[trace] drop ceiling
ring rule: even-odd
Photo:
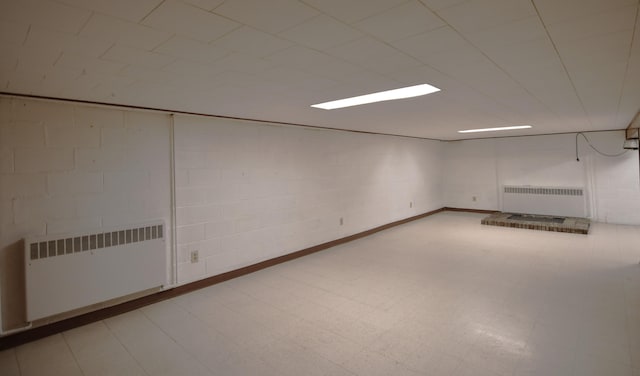
[[[640,28],[638,24],[639,0],[169,0],[1,0],[0,5],[0,92],[90,101],[335,128],[449,140],[478,137],[456,133],[463,129],[531,124],[534,128],[499,134],[518,135],[618,129],[625,129],[640,107]],[[328,111],[309,107],[316,103],[429,82],[443,91],[415,98]]]

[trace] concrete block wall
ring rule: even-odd
[[[448,143],[445,148],[444,201],[446,206],[495,210],[501,210],[500,188],[504,185],[579,186],[587,189],[588,207],[592,219],[596,221],[623,224],[640,224],[640,187],[638,151],[629,151],[619,157],[611,158],[600,155],[590,148],[582,137],[578,138],[580,161],[576,161],[575,148],[575,134],[459,141]],[[622,151],[624,132],[620,131],[586,133],[593,146],[606,154],[615,154]]]
[[[168,115],[144,112],[135,112],[69,103],[0,97],[0,230],[2,314],[4,328],[19,327],[24,319],[24,268],[21,239],[27,236],[57,234],[144,222],[153,219],[163,219],[170,224],[170,140]]]
[[[441,193],[441,142],[414,139],[265,125],[233,120],[187,116],[176,116],[175,123],[178,274],[181,283],[214,275],[363,231],[384,224],[442,207]],[[190,253],[197,250],[201,260],[196,263],[190,263]]]

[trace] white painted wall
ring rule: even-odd
[[[442,143],[432,141],[266,125],[204,117],[177,116],[175,120],[177,205],[179,253],[178,274],[180,282],[192,281],[352,234],[400,219],[442,207],[441,190]],[[0,243],[3,329],[24,325],[24,286],[22,237],[36,235],[60,234],[72,231],[125,225],[160,218],[171,224],[170,185],[170,116],[165,114],[47,101],[0,97]],[[200,262],[191,265],[187,256],[192,248],[200,251]],[[345,225],[338,224],[341,216]]]
[[[247,122],[189,116],[177,116],[175,120],[175,136],[176,144],[178,272],[180,283],[217,274],[319,244],[442,207],[441,190],[442,143],[415,139],[265,125]],[[198,249],[202,262],[190,264],[189,253]]]
[[[26,236],[57,234],[144,222],[153,219],[162,219],[170,225],[170,156],[169,119],[167,115],[145,112],[136,112],[48,101],[14,99],[0,96],[0,240],[2,311],[4,328],[18,326],[24,319],[24,265],[21,239]]]
[[[446,206],[495,210],[501,210],[500,186],[505,185],[582,186],[588,190],[588,205],[592,218],[598,221],[625,224],[640,224],[640,186],[637,151],[630,151],[617,158],[610,158],[599,155],[589,147],[583,138],[579,137],[580,162],[575,159],[575,134],[563,135],[555,135],[459,141],[448,143],[445,148],[444,200]],[[625,133],[619,131],[588,133],[587,136],[598,150],[608,154],[615,154],[621,151]],[[478,201],[471,200],[475,196]]]

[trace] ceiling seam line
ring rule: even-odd
[[[534,8],[539,19],[542,25],[549,40],[553,47],[556,54],[569,81],[586,117],[588,122],[592,126],[594,125],[583,101],[579,94],[574,82],[556,44],[551,36],[546,24],[542,18],[538,8],[535,3],[535,0],[531,0],[531,3]]]
[[[167,1],[165,0],[163,0],[159,3],[152,9],[143,17],[138,21],[136,22],[135,23],[142,26],[142,23],[154,12]]]
[[[95,14],[95,11],[91,10],[90,13],[89,18],[88,16],[85,22],[84,22],[77,32],[73,33],[74,36],[79,37],[82,32],[93,18]]]

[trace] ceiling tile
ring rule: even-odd
[[[349,24],[353,23],[406,2],[408,0],[303,0],[304,2],[321,11],[333,17]]]
[[[79,35],[84,37],[104,40],[147,50],[151,50],[170,38],[171,34],[166,32],[153,29],[149,27],[129,22],[112,17],[94,13],[82,30]]]
[[[278,52],[266,58],[268,60],[286,67],[293,67],[300,70],[334,79],[339,79],[361,69],[354,65],[341,60],[324,53],[309,49],[309,48],[298,46],[294,46]]]
[[[616,8],[628,5],[636,5],[638,0],[565,0],[561,1],[555,0],[535,0],[535,4],[544,22],[547,26],[571,19],[580,18],[592,14],[600,13],[608,9]]]
[[[159,84],[165,84],[174,87],[176,87],[185,82],[191,82],[187,79],[190,77],[197,77],[197,82],[206,81],[202,78],[208,75],[199,75],[196,68],[182,73],[178,73],[170,71],[166,67],[161,70],[145,68],[140,66],[129,65],[118,72],[118,77],[123,77],[137,81],[153,82]],[[176,61],[170,65],[177,65],[181,61]],[[193,68],[194,63],[188,62],[190,64],[190,68]]]
[[[397,41],[391,44],[395,47],[408,54],[417,58],[425,58],[435,54],[451,50],[456,50],[468,48],[473,48],[472,45],[463,38],[455,31],[449,27],[443,27],[431,31]]]
[[[92,13],[89,11],[47,0],[4,0],[0,2],[0,20],[12,21],[19,20],[24,23],[35,25],[62,32],[75,33],[79,31]]]
[[[393,41],[425,32],[446,25],[443,21],[417,1],[411,1],[370,17],[358,22],[355,26],[373,36],[386,41]]]
[[[486,52],[505,49],[513,45],[528,42],[532,40],[544,38],[548,39],[547,34],[543,25],[538,17],[534,16],[512,22],[487,29],[482,31],[466,33],[465,37],[477,47]]]
[[[19,47],[18,52],[18,66],[22,69],[28,69],[39,73],[54,66],[54,65],[61,55],[60,49],[52,45],[41,47],[36,48],[24,46]]]
[[[277,33],[300,23],[317,15],[317,11],[297,1],[291,0],[273,0],[269,1],[259,0],[236,0],[234,1],[227,1],[215,9],[214,12],[231,19],[266,32]]]
[[[41,84],[43,90],[52,95],[59,95],[68,94],[68,92],[76,89],[72,83],[82,75],[82,70],[78,69],[72,69],[57,67],[53,67],[52,69],[48,70]]]
[[[117,44],[111,48],[101,57],[102,59],[127,64],[151,68],[161,68],[167,65],[177,58],[171,56],[153,52],[150,52]]]
[[[457,30],[463,32],[473,32],[494,27],[498,25],[533,16],[537,14],[530,0],[474,0],[441,10],[437,13]]]
[[[213,67],[209,64],[198,63],[191,61],[183,59],[179,59],[167,65],[161,70],[165,71],[180,74],[193,75],[212,76],[218,74],[219,70]]]
[[[168,0],[163,3],[144,19],[143,24],[157,29],[193,38],[205,42],[210,42],[240,26],[239,24],[230,20],[196,7],[173,0]]]
[[[622,31],[589,38],[572,42],[558,46],[560,54],[567,67],[571,70],[590,72],[598,72],[602,65],[623,62],[627,61],[632,38],[631,31]]]
[[[11,75],[7,72],[13,71],[16,67],[18,63],[19,47],[13,44],[0,43],[0,49],[4,52],[0,56],[0,82]]]
[[[266,82],[272,82],[286,88],[295,89],[303,88],[303,89],[311,91],[323,90],[340,85],[337,81],[298,70],[297,69],[281,67],[274,67],[260,73],[260,78]]]
[[[279,35],[289,40],[293,41],[311,48],[322,50],[351,41],[363,35],[361,32],[330,17],[325,15],[320,15],[313,18],[280,33]]]
[[[549,32],[554,41],[559,44],[566,45],[570,44],[574,41],[601,35],[627,30],[631,33],[635,26],[637,5],[632,5],[605,11],[594,14],[590,14],[583,17],[576,18],[555,24],[548,27]]]
[[[83,9],[94,11],[127,20],[133,22],[139,22],[157,6],[163,1],[161,0],[138,0],[134,1],[126,0],[57,0],[60,2]]]
[[[365,37],[354,41],[331,49],[326,51],[332,55],[339,57],[350,62],[374,71],[380,73],[388,73],[422,65],[419,61],[411,57],[399,52],[395,49],[370,37]]]
[[[190,4],[202,9],[209,11],[213,10],[215,8],[224,2],[224,0],[180,0],[186,3]]]
[[[3,20],[0,20],[0,41],[8,42],[14,44],[21,44],[25,41],[29,27],[29,24],[25,23],[21,23]]]
[[[247,26],[243,26],[229,33],[215,41],[214,45],[233,51],[242,53],[258,57],[264,57],[292,46],[291,42],[285,40]]]
[[[41,86],[41,83],[44,78],[44,74],[40,73],[36,74],[27,70],[23,71],[18,69],[14,71],[3,88],[11,92],[26,94],[36,94]]]
[[[176,35],[153,50],[153,51],[196,62],[209,63],[219,59],[229,54],[229,51],[223,48],[209,44],[200,42],[189,38],[178,36]]]
[[[356,89],[363,93],[368,93],[387,90],[404,86],[401,81],[388,77],[388,76],[365,70],[360,70],[341,79],[340,83],[342,84]],[[423,82],[415,82],[416,84]]]
[[[274,63],[263,59],[257,59],[244,54],[232,53],[210,64],[211,67],[218,71],[232,71],[252,74],[261,72],[274,66]]]
[[[457,5],[461,4],[462,3],[470,1],[471,0],[419,0],[422,2],[432,10],[436,11]]]
[[[96,57],[100,56],[112,46],[112,42],[104,40],[81,37],[65,33],[56,32],[36,27],[32,27],[25,42],[25,46],[36,48],[47,48],[54,46],[60,51],[68,53],[86,55]]]
[[[85,70],[85,71],[90,73],[111,74],[117,74],[126,64],[108,61],[101,59],[77,54],[63,53],[61,57],[57,60],[56,65],[62,68],[72,68]]]
[[[555,49],[547,37],[540,38],[517,44],[510,45],[506,45],[502,47],[497,47],[492,50],[488,50],[488,56],[501,67],[507,71],[516,73],[521,70],[534,70],[538,67],[556,62],[560,64],[560,60],[557,55]]]

